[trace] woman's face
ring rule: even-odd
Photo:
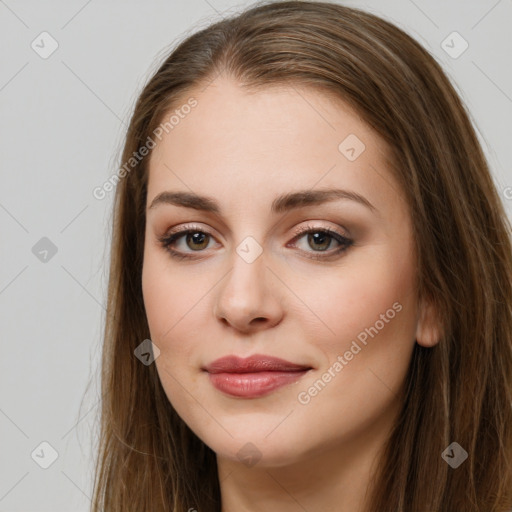
[[[194,108],[182,109],[179,120],[157,145],[150,158],[143,274],[143,293],[152,342],[161,350],[155,365],[169,401],[188,426],[222,458],[246,463],[252,449],[259,465],[281,466],[326,453],[367,446],[387,432],[397,412],[398,394],[405,377],[415,340],[428,344],[428,331],[421,324],[414,283],[416,271],[410,218],[403,196],[388,167],[386,145],[350,108],[311,89],[273,87],[250,94],[233,81],[220,78],[204,90],[197,89],[189,94],[198,102]],[[244,358],[255,355],[276,357],[299,366],[304,371],[253,371],[242,375],[231,370],[214,374],[203,369],[217,359],[232,355]],[[172,239],[171,235],[190,229],[191,233]],[[331,188],[345,192],[319,195]]]

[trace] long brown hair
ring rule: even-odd
[[[371,490],[370,512],[505,511],[512,507],[512,265],[511,228],[467,111],[437,61],[411,37],[389,22],[367,12],[327,2],[287,1],[261,3],[235,16],[216,22],[188,37],[175,48],[145,86],[136,103],[126,137],[122,163],[145,145],[163,119],[190,93],[223,73],[244,87],[264,88],[276,84],[294,84],[312,87],[346,101],[387,142],[393,156],[393,171],[410,208],[417,254],[419,298],[433,304],[443,336],[433,349],[415,345],[405,386],[403,406],[385,449]],[[154,365],[144,366],[134,355],[134,350],[149,334],[141,290],[148,157],[141,159],[119,179],[115,193],[111,257],[102,369],[102,410],[100,441],[94,487],[94,511],[123,512],[220,511],[220,494],[215,455],[178,416],[164,393]],[[468,453],[468,459],[454,470],[440,455],[454,441]]]

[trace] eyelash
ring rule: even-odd
[[[292,240],[293,243],[307,234],[314,233],[321,233],[326,234],[340,244],[340,247],[326,256],[308,256],[309,259],[322,260],[330,259],[342,253],[349,248],[353,244],[353,240],[346,237],[334,230],[327,228],[321,228],[310,225],[308,225],[298,229]],[[171,248],[171,245],[183,236],[192,233],[200,233],[205,234],[213,238],[211,234],[195,226],[191,226],[185,229],[159,237],[158,240],[163,248],[170,253],[171,257],[179,260],[188,259],[197,259],[193,255],[177,251]],[[323,251],[312,251],[322,253]]]

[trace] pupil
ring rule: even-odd
[[[308,236],[312,238],[314,243],[317,244],[322,244],[322,240],[326,240],[328,241],[329,239],[328,235],[324,233],[324,234],[315,233]],[[330,243],[327,243],[327,247],[324,247],[320,249],[322,250],[326,250],[329,244]],[[319,240],[320,238],[320,242]]]
[[[187,237],[187,241],[191,241],[189,240],[192,239],[193,244],[199,244],[203,243],[204,246],[204,239],[207,235],[204,233],[189,233]],[[201,238],[203,238],[202,242],[201,243]],[[194,249],[193,247],[190,248]],[[202,248],[204,247],[199,247]]]

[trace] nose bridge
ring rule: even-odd
[[[240,329],[247,329],[255,319],[264,319],[273,324],[277,321],[281,314],[281,308],[279,298],[275,296],[276,288],[271,285],[272,274],[266,266],[270,263],[268,256],[259,243],[253,237],[246,237],[233,251],[231,258],[232,270],[226,275],[217,297],[216,314],[219,318],[224,318],[227,322]]]
[[[232,270],[227,277],[227,282],[224,290],[229,300],[242,306],[244,303],[247,310],[251,309],[258,308],[263,296],[267,293],[265,289],[267,284],[265,263],[269,259],[264,257],[262,248],[260,254],[256,254],[257,248],[253,242],[244,240],[236,248],[231,258]]]

